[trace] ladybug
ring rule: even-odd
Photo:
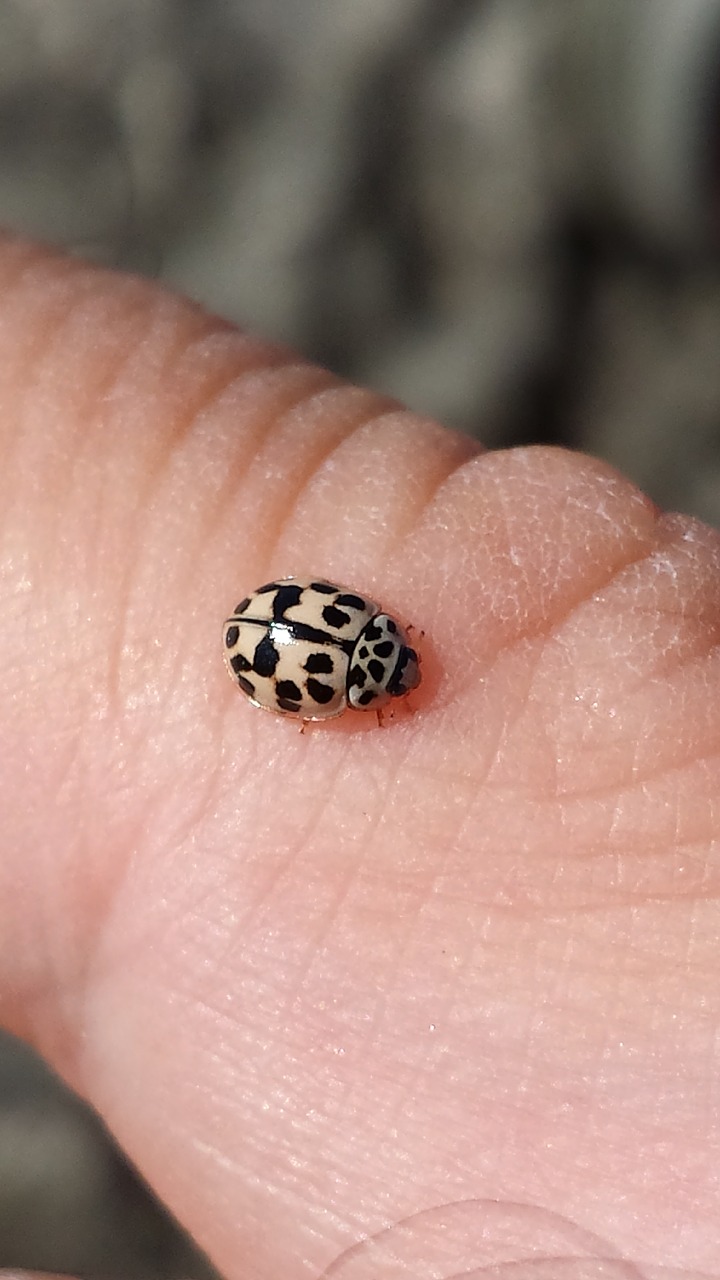
[[[223,625],[224,655],[231,676],[255,706],[306,721],[328,720],[344,713],[348,707],[379,712],[393,699],[404,697],[420,684],[419,658],[402,626],[373,602],[355,592],[319,578],[287,578],[266,584],[241,601]]]

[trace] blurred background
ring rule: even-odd
[[[591,450],[623,468],[657,500],[720,523],[720,0],[0,0],[0,222],[106,262],[159,277],[243,325],[287,342],[342,374],[398,396],[414,408],[478,435],[490,446],[545,441]],[[0,1265],[58,1269],[99,1276],[204,1276],[208,1268],[149,1197],[92,1117],[63,1091],[26,1051],[0,1041]]]

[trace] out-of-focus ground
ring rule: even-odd
[[[660,503],[684,508],[720,524],[720,199],[720,0],[412,0],[37,0],[0,0],[0,222],[110,262],[158,276],[240,323],[289,343],[348,377],[396,394],[414,408],[480,435],[490,446],[548,440],[594,451],[623,468]],[[205,1268],[142,1189],[94,1122],[25,1052],[0,1041],[0,1264],[136,1277],[201,1276]]]

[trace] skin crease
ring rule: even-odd
[[[225,1275],[243,1280],[393,1280],[468,1275],[561,1280],[720,1276],[719,956],[720,822],[720,540],[686,516],[664,515],[604,463],[548,448],[484,454],[472,443],[248,337],[157,289],[7,239],[0,247],[0,743],[0,1011],[102,1115],[124,1149]],[[358,713],[310,732],[248,706],[224,673],[219,629],[238,598],[273,576],[308,572],[340,580],[422,630],[423,685],[383,730]]]

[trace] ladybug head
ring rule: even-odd
[[[418,686],[420,682],[420,674],[419,659],[415,650],[408,645],[402,644],[399,648],[396,664],[387,685],[387,691],[393,697],[403,697]]]

